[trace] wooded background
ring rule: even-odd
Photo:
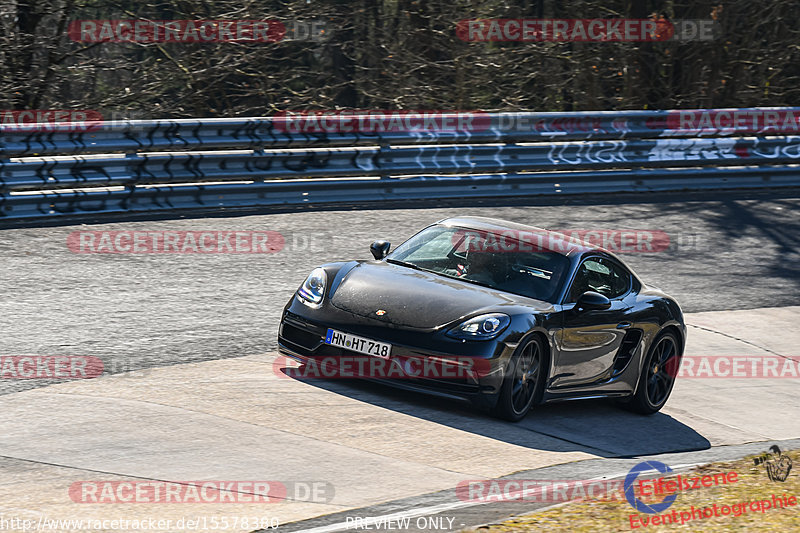
[[[93,109],[109,116],[137,118],[263,116],[286,110],[325,109],[376,109],[532,111],[655,109],[797,105],[800,86],[800,23],[797,0],[657,1],[647,0],[213,0],[164,2],[119,0],[0,0],[0,109]],[[456,36],[457,21],[473,18],[647,18],[655,15],[673,19],[716,19],[722,35],[714,41],[636,43],[579,43],[465,42]],[[68,23],[81,19],[141,19],[232,19],[325,20],[327,25],[325,40],[269,43],[153,43],[78,43],[67,38]]]

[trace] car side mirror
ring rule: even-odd
[[[382,240],[375,240],[370,246],[370,250],[373,256],[376,260],[380,260],[387,256],[391,246],[390,242]]]
[[[578,299],[574,308],[577,310],[603,310],[611,308],[611,301],[605,296],[594,291],[585,291]]]

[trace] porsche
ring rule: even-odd
[[[531,226],[482,217],[455,217],[428,226],[391,251],[391,243],[379,239],[370,246],[373,259],[328,263],[313,269],[284,308],[278,334],[279,352],[306,365],[322,358],[360,356],[394,368],[394,378],[369,374],[361,376],[397,387],[468,402],[504,420],[521,421],[536,404],[576,399],[611,398],[631,410],[645,415],[660,411],[670,396],[685,345],[686,329],[679,303],[660,290],[644,283],[619,257],[606,250],[571,237]],[[435,375],[410,369],[408,361],[414,359],[452,363],[466,371]]]

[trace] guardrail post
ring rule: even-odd
[[[386,162],[389,163],[393,161],[390,155],[388,155],[391,151],[391,147],[388,141],[381,140],[379,147],[379,151],[376,157],[376,161],[375,162],[376,166],[383,168],[382,162]],[[391,178],[391,175],[387,172],[380,172],[380,179],[382,180]]]
[[[256,158],[265,157],[264,147],[262,143],[254,147],[254,155]],[[262,175],[257,178],[259,179],[254,179],[254,182],[262,183],[266,181],[264,175]]]
[[[9,163],[10,159],[7,154],[5,149],[6,143],[6,136],[4,130],[0,127],[0,213],[1,211],[0,217],[4,216],[7,209],[6,203],[7,191],[5,183],[5,178],[10,176],[10,172],[7,171],[5,167]]]

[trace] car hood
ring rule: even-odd
[[[437,328],[470,314],[499,305],[520,303],[513,295],[423,271],[380,261],[361,263],[349,271],[332,296],[331,303],[336,307],[347,312],[381,321],[395,326],[425,329]],[[386,311],[380,315],[375,313],[380,310]]]

